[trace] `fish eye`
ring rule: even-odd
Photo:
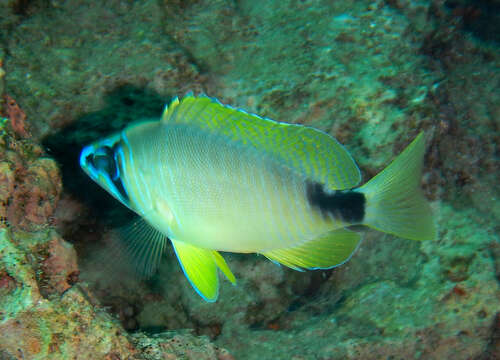
[[[112,178],[116,178],[118,173],[115,161],[113,149],[107,146],[99,147],[93,154],[88,155],[86,159],[88,163],[92,165],[96,170],[109,174]]]

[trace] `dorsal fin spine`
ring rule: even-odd
[[[179,99],[177,96],[169,103],[171,104],[165,105],[165,106],[161,119],[161,121],[165,123],[168,122],[169,122],[173,115],[174,111],[178,106],[180,103]]]

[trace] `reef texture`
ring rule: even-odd
[[[0,112],[2,116],[0,137],[0,359],[468,359],[483,360],[500,358],[500,315],[499,174],[500,63],[497,15],[500,11],[498,1],[391,0],[367,1],[123,1],[11,1],[0,3]],[[205,304],[188,284],[170,248],[157,275],[147,281],[134,276],[117,250],[116,231],[130,215],[79,171],[77,158],[81,145],[144,117],[159,116],[163,103],[190,90],[206,93],[232,105],[278,120],[311,125],[334,135],[353,155],[367,180],[379,171],[419,132],[425,129],[428,148],[423,179],[425,194],[431,200],[440,236],[435,242],[411,242],[369,230],[359,250],[347,264],[334,270],[299,273],[274,264],[261,257],[233,254],[225,256],[239,283],[235,287],[223,279],[218,302]]]

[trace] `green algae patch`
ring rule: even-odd
[[[393,336],[409,329],[419,328],[425,325],[424,318],[414,316],[415,312],[424,307],[430,314],[434,311],[433,307],[429,308],[426,300],[427,294],[408,288],[401,287],[390,281],[384,281],[364,286],[360,289],[351,295],[340,312],[340,314],[345,314],[354,321],[367,321],[366,319],[382,333],[388,336]]]
[[[12,289],[1,297],[0,296],[1,312],[0,321],[4,322],[8,319],[16,316],[19,312],[27,310],[39,301],[41,297],[38,293],[38,286],[35,278],[35,274],[27,264],[26,254],[19,249],[11,242],[6,229],[0,229],[0,269],[3,273],[3,280],[0,279],[1,283],[4,284],[8,276],[13,284],[8,286]]]

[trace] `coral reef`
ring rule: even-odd
[[[28,138],[29,134],[26,128],[26,115],[20,108],[16,102],[9,95],[5,95],[5,111],[10,121],[11,126],[15,133],[23,138]]]
[[[2,271],[2,285],[8,279],[10,286],[2,288],[2,311],[0,315],[0,330],[3,335],[0,338],[0,355],[8,359],[28,359],[67,358],[82,359],[111,357],[113,353],[124,359],[128,358],[133,348],[120,326],[114,323],[112,318],[93,304],[82,287],[73,287],[56,299],[49,300],[42,296],[40,286],[37,280],[37,274],[28,258],[31,252],[24,250],[20,244],[15,244],[3,228],[0,234],[0,267]]]
[[[39,145],[27,141],[19,140],[12,136],[5,136],[6,145],[0,155],[0,168],[2,169],[0,199],[0,214],[13,226],[23,230],[30,231],[43,228],[54,213],[62,188],[58,167],[54,160],[42,156],[42,150]]]
[[[13,239],[5,229],[0,229],[0,334],[0,359],[178,359],[195,359],[228,360],[233,359],[226,350],[216,347],[205,338],[196,338],[187,334],[179,334],[151,338],[137,333],[133,338],[127,334],[118,321],[107,312],[84,284],[75,284],[75,254],[70,244],[52,235],[32,234],[24,239]],[[44,250],[37,253],[33,250],[29,250],[29,246],[39,246],[40,243],[47,246],[48,257],[39,263],[37,259],[30,259],[33,255],[43,256]],[[36,269],[38,264],[42,265],[40,269]]]
[[[213,345],[206,337],[198,337],[194,336],[188,332],[177,331],[175,332],[168,332],[156,334],[151,338],[140,333],[136,333],[133,337],[138,349],[142,352],[145,360],[168,359],[205,360],[234,360],[234,357],[226,350]]]
[[[495,2],[409,0],[343,1],[127,1],[91,2],[80,0],[68,2],[8,1],[0,4],[0,116],[0,219],[0,359],[75,359],[396,359],[492,359],[500,357],[499,286],[500,275],[498,157],[500,102],[498,65],[500,60],[495,32]],[[424,192],[431,200],[439,230],[438,241],[417,243],[369,231],[358,251],[348,263],[336,269],[301,273],[277,266],[258,256],[226,255],[229,264],[238,279],[237,287],[223,280],[218,303],[203,303],[185,279],[170,248],[158,273],[152,279],[139,279],[116,252],[115,231],[132,216],[94,185],[77,169],[80,146],[141,118],[160,116],[162,103],[189,90],[203,91],[230,104],[279,120],[310,125],[335,135],[352,153],[367,180],[378,172],[420,131],[425,129],[428,147],[423,180]]]

